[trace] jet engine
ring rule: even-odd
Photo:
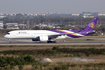
[[[39,36],[35,38],[32,39],[32,41],[48,41],[48,36],[44,36],[46,35],[42,36]]]

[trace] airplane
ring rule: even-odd
[[[9,42],[11,42],[10,39],[32,39],[32,41],[37,41],[51,43],[56,43],[57,38],[58,39],[73,38],[77,38],[89,35],[96,33],[94,29],[96,24],[98,20],[97,16],[96,18],[95,18],[82,30],[16,30],[8,32],[4,37],[5,38],[9,39]]]

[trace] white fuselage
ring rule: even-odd
[[[39,36],[47,36],[54,35],[58,35],[60,33],[53,32],[46,30],[14,30],[16,31],[11,31],[7,33],[4,37],[7,38],[12,39],[13,38],[17,39],[16,38],[24,39],[25,37],[25,39],[29,38],[30,39],[35,38]],[[62,36],[58,36],[58,38],[66,38],[68,36],[66,35],[67,36],[63,35]]]

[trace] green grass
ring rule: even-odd
[[[39,49],[25,50],[15,50],[1,51],[0,54],[7,55],[7,54],[18,55],[18,56],[23,55],[32,55],[36,57],[40,57],[38,56],[43,57],[43,56],[48,57],[55,57],[59,56],[64,57],[74,57],[78,56],[76,57],[84,56],[97,55],[97,56],[100,55],[105,55],[105,48],[99,48],[101,49],[95,48],[76,48],[78,49],[74,48],[68,48],[64,47],[66,48],[52,47],[52,49]]]
[[[0,52],[1,56],[0,57],[0,70],[27,70],[25,69],[30,70],[104,70],[105,68],[105,61],[101,62],[88,62],[84,63],[80,62],[79,63],[67,62],[54,62],[50,63],[42,62],[35,60],[36,58],[47,57],[55,58],[57,57],[61,58],[62,57],[82,57],[97,56],[97,57],[101,55],[102,57],[100,59],[104,57],[105,55],[105,45],[78,45],[80,46],[76,45],[68,45],[64,46],[66,45],[52,46],[34,46],[30,45],[26,46],[17,46],[13,45],[11,46],[0,46],[1,51]],[[34,48],[30,50],[29,48]],[[21,49],[16,49],[16,48],[20,48]],[[5,48],[5,50],[2,49]],[[27,48],[26,50],[24,49]],[[11,49],[12,47],[12,51]]]
[[[24,67],[28,65],[32,66],[28,68],[27,66],[27,70],[104,70],[105,68],[105,63],[89,63],[83,64],[79,63],[77,64],[68,62],[68,63],[59,62],[55,64],[56,63],[44,63],[36,60],[31,56],[26,56],[12,57],[14,56],[10,57],[0,56],[0,70],[17,70],[16,65],[18,68],[18,70],[26,70]]]
[[[88,48],[93,47],[105,47],[105,45],[0,45],[0,49],[2,47],[6,48],[10,47],[13,48],[20,47],[18,48],[23,47],[30,47],[41,48],[39,47],[44,48],[50,47],[48,48],[57,47],[61,48],[64,47],[90,47]]]

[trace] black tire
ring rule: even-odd
[[[52,41],[52,43],[56,43],[56,41]]]
[[[56,41],[47,41],[47,43],[56,43]]]
[[[46,42],[49,43],[49,41]]]

